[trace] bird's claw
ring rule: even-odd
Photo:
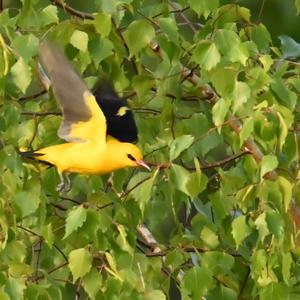
[[[59,174],[61,180],[59,184],[56,187],[56,191],[60,193],[65,192],[69,192],[71,189],[71,184],[70,180],[68,176],[66,176],[67,182],[65,182],[63,174]]]

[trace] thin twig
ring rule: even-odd
[[[187,24],[189,28],[194,32],[192,33],[196,33],[197,31],[197,30],[194,26],[192,22],[185,16],[184,11],[181,10],[179,13],[179,14],[182,18]],[[173,3],[169,2],[169,5],[173,8],[175,8],[175,5]]]
[[[209,164],[202,166],[201,167],[202,170],[208,169],[215,168],[223,166],[223,165],[235,160],[243,156],[251,153],[252,152],[246,150],[238,154],[230,156],[224,159],[217,162],[215,162],[211,164]]]
[[[151,178],[151,176],[149,176],[140,181],[127,191],[122,194],[121,197],[122,198],[126,197],[129,193],[130,193],[136,188],[140,185],[143,184],[143,183]]]
[[[188,7],[185,7],[181,9],[170,10],[169,13],[174,14],[185,12],[186,10],[190,9],[190,6],[186,6]],[[152,17],[152,18],[156,18],[164,14],[162,13],[158,13],[160,14],[157,14],[153,16]]]
[[[82,19],[88,19],[92,20],[94,19],[94,15],[89,13],[82,12],[73,8],[64,2],[63,4],[60,0],[51,0],[52,3],[57,6],[63,9],[70,14],[74,16],[78,17]]]
[[[20,115],[27,115],[36,117],[37,116],[42,116],[55,115],[59,116],[57,115],[62,115],[62,113],[60,112],[35,112],[25,111],[20,113],[22,114]]]
[[[257,20],[257,23],[260,23],[261,21],[261,19],[264,8],[266,0],[263,0],[261,5],[260,8]]]
[[[39,97],[47,93],[47,92],[45,89],[33,95],[26,96],[19,98],[18,102],[19,101],[24,101],[34,99]]]
[[[31,139],[28,146],[30,147],[28,148],[32,148],[32,144],[38,133],[38,125],[39,125],[37,116],[35,114],[33,119],[34,121],[34,131]]]

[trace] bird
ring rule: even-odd
[[[39,46],[39,53],[40,61],[50,79],[54,96],[62,112],[62,121],[58,130],[58,136],[67,142],[50,146],[35,150],[20,152],[24,158],[33,158],[50,165],[55,166],[60,178],[60,182],[55,189],[59,192],[66,191],[71,189],[69,177],[64,175],[69,173],[90,174],[104,174],[128,167],[143,167],[150,171],[149,165],[144,161],[141,150],[133,143],[137,138],[137,130],[132,113],[127,106],[126,100],[119,98],[108,81],[97,85],[94,94],[89,90],[81,77],[59,47],[46,40],[41,42]]]

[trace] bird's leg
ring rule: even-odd
[[[61,192],[63,191],[65,187],[65,183],[63,173],[59,172],[58,172],[60,179],[60,183],[56,186],[56,190],[57,192]]]
[[[71,184],[70,179],[67,174],[66,176],[65,174],[65,177],[64,174],[60,172],[59,171],[60,182],[56,187],[56,191],[61,192],[69,192],[71,189]],[[66,178],[66,183],[65,181]]]
[[[64,187],[64,191],[66,192],[69,192],[71,189],[71,181],[68,175],[68,174],[65,175],[66,183]]]

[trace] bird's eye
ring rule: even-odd
[[[130,154],[127,154],[127,156],[130,160],[135,161],[137,160]]]

